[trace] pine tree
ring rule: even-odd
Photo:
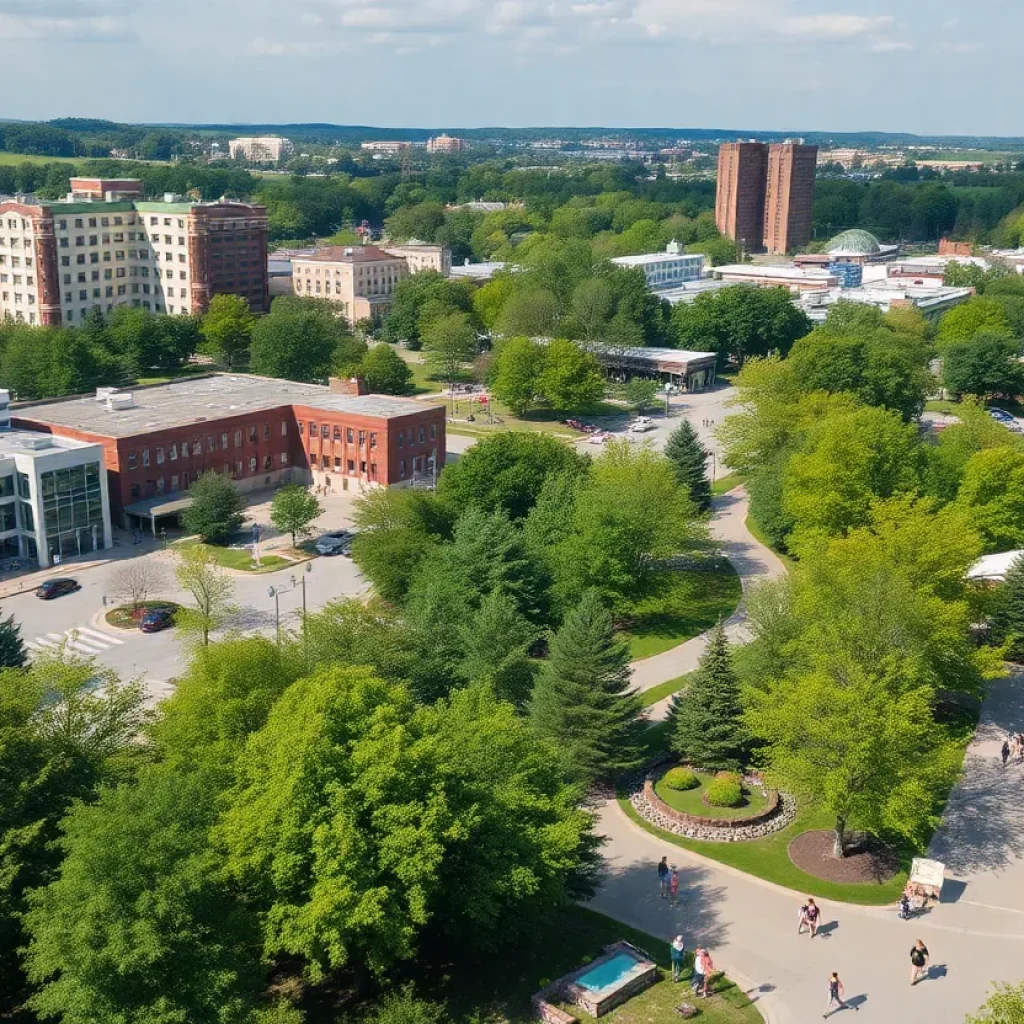
[[[563,750],[572,773],[585,784],[610,778],[642,764],[643,713],[640,699],[631,690],[628,646],[616,637],[611,616],[595,590],[586,591],[551,641],[548,661],[543,665],[535,688],[530,713],[536,732],[557,742]]]
[[[990,622],[991,638],[998,644],[1007,644],[1006,658],[1017,663],[1024,660],[1024,556],[1018,556],[1007,570],[1003,583],[995,594]]]
[[[463,628],[464,656],[461,673],[470,681],[486,681],[491,685],[498,699],[510,702],[522,711],[528,704],[534,683],[535,663],[528,655],[529,649],[537,637],[537,630],[519,612],[513,599],[499,588],[484,597],[476,614]]]
[[[0,668],[19,668],[24,666],[26,662],[26,655],[24,646],[21,636],[21,626],[15,623],[12,615],[4,620],[0,620]]]
[[[691,423],[684,419],[667,440],[664,454],[673,464],[678,480],[687,490],[694,503],[702,512],[711,508],[711,485],[707,477],[706,465],[710,452],[704,447]]]
[[[744,762],[747,745],[747,735],[743,723],[739,684],[732,666],[730,648],[720,621],[713,633],[685,692],[676,703],[674,709],[674,730],[671,742],[672,749],[685,761],[697,767],[713,770],[738,770]]]

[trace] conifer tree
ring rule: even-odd
[[[1024,556],[1019,556],[1008,569],[1003,583],[996,593],[990,623],[992,638],[999,644],[1007,644],[1007,659],[1016,662],[1024,661]]]
[[[668,438],[664,451],[665,455],[672,463],[679,481],[687,490],[694,504],[702,511],[708,511],[711,506],[711,485],[706,473],[706,465],[709,453],[700,440],[695,430],[688,420],[684,419]]]
[[[686,691],[674,704],[674,729],[671,742],[672,749],[685,761],[697,767],[712,770],[737,770],[743,765],[747,744],[747,734],[742,721],[742,707],[739,684],[732,666],[730,648],[721,621],[712,634]]]
[[[628,646],[615,636],[612,618],[595,590],[587,590],[551,640],[548,662],[543,665],[535,688],[530,713],[536,732],[557,742],[563,750],[572,773],[585,784],[608,779],[642,764],[643,712],[639,697],[631,692]]]
[[[21,634],[21,626],[15,623],[12,615],[5,619],[0,619],[0,668],[20,668],[26,664],[26,654]]]

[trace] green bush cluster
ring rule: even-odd
[[[689,769],[682,767],[676,767],[669,770],[666,774],[664,780],[666,785],[674,790],[683,791],[694,789],[700,784],[696,775]]]
[[[722,772],[717,774],[713,780],[706,786],[706,800],[712,807],[735,807],[740,803],[742,796],[741,777],[736,773]]]

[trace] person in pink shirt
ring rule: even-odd
[[[669,882],[670,906],[674,906],[678,904],[679,877],[677,867],[672,866]]]

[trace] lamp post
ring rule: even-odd
[[[268,595],[275,600],[275,610],[276,642],[279,647],[281,644],[280,613],[279,604],[280,589],[273,586],[268,586]]]

